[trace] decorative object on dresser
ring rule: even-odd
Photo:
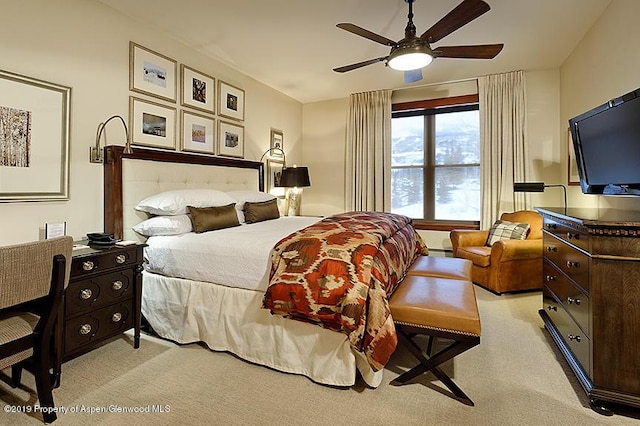
[[[176,109],[146,100],[130,97],[130,108],[129,115],[131,134],[131,140],[133,144],[158,148],[175,150],[176,144]]]
[[[137,92],[157,97],[166,101],[176,102],[176,84],[177,62],[172,59],[130,41],[129,86],[130,91]]]
[[[65,361],[87,352],[109,339],[134,327],[134,347],[138,348],[140,343],[141,307],[143,244],[134,244],[122,247],[115,245],[104,247],[97,247],[89,243],[90,247],[74,251],[71,268],[70,282],[65,292],[61,325],[59,329],[57,366]]]
[[[611,415],[616,404],[640,407],[640,352],[638,346],[640,338],[640,212],[598,209],[569,209],[566,214],[561,209],[537,208],[544,220],[544,274],[543,307],[539,312],[547,329],[590,399],[591,407],[598,413]]]
[[[450,234],[454,257],[467,259],[473,261],[472,272],[472,281],[496,293],[529,290],[538,290],[542,288],[542,219],[536,211],[523,210],[510,213],[503,213],[499,219],[492,228],[492,232],[488,230],[452,230]],[[521,235],[517,230],[517,224],[529,224],[529,230],[524,240]],[[508,228],[513,228],[513,232],[507,232]],[[494,238],[499,241],[493,242]]]

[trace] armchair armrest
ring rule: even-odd
[[[493,244],[491,252],[491,264],[496,266],[499,262],[503,262],[513,260],[518,260],[542,258],[543,252],[543,239],[521,240],[512,239],[514,240],[499,240]]]
[[[457,248],[465,246],[484,246],[489,234],[489,230],[452,230],[450,233],[450,238],[452,245],[453,251],[453,255],[456,256]]]

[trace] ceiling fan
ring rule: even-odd
[[[436,58],[492,59],[502,50],[503,44],[470,45],[462,46],[451,46],[431,48],[430,44],[437,42],[490,10],[490,6],[485,1],[479,0],[465,0],[456,7],[420,36],[416,36],[416,28],[413,22],[413,10],[412,5],[415,0],[405,0],[409,7],[408,20],[404,38],[396,42],[351,23],[338,23],[337,27],[378,43],[391,47],[389,55],[335,68],[334,71],[342,73],[380,62],[385,61],[386,65],[394,69],[405,71],[405,81],[409,83],[421,80],[422,76],[420,69],[427,65]]]

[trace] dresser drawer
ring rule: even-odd
[[[543,222],[543,229],[561,239],[581,248],[586,251],[590,251],[590,234],[585,230],[579,230],[548,217],[544,217]]]
[[[65,320],[65,347],[64,352],[69,353],[87,344],[98,341],[104,338],[119,334],[133,327],[133,301],[129,301],[125,303],[120,303],[103,308],[72,319]]]
[[[590,342],[589,337],[582,332],[577,324],[572,319],[546,285],[543,292],[543,307],[554,324],[565,343],[570,349],[586,373],[591,377],[591,359]]]
[[[546,261],[543,264],[543,273],[545,284],[554,294],[585,334],[590,336],[589,317],[590,301],[587,295],[567,279],[554,267]]]
[[[577,249],[568,245],[561,240],[545,232],[543,238],[543,244],[544,256],[552,262],[576,283],[583,288],[586,293],[590,293],[589,277],[590,259],[588,255]]]
[[[113,303],[120,302],[133,297],[133,288],[134,273],[133,269],[131,269],[89,277],[81,281],[69,283],[65,293],[65,317],[73,316],[78,313],[90,309],[95,309],[106,306]]]
[[[105,249],[102,251],[83,256],[74,257],[71,268],[71,279],[87,275],[117,267],[121,267],[129,265],[134,265],[141,262],[137,259],[138,247],[133,247],[127,250],[115,249]]]

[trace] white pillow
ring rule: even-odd
[[[185,189],[162,192],[147,198],[139,202],[135,209],[141,211],[156,215],[178,215],[187,213],[187,206],[200,207],[212,207],[228,205],[235,202],[233,198],[221,191],[210,189]]]
[[[247,202],[260,202],[269,201],[278,197],[271,194],[263,192],[258,191],[246,190],[239,190],[235,191],[230,191],[226,193],[233,198],[236,204],[236,210],[240,222],[244,224],[245,220],[243,211],[244,209],[244,204]]]
[[[134,226],[133,229],[137,233],[147,237],[159,235],[178,235],[190,232],[192,231],[192,224],[188,215],[174,215],[172,216],[156,216],[146,220]]]

